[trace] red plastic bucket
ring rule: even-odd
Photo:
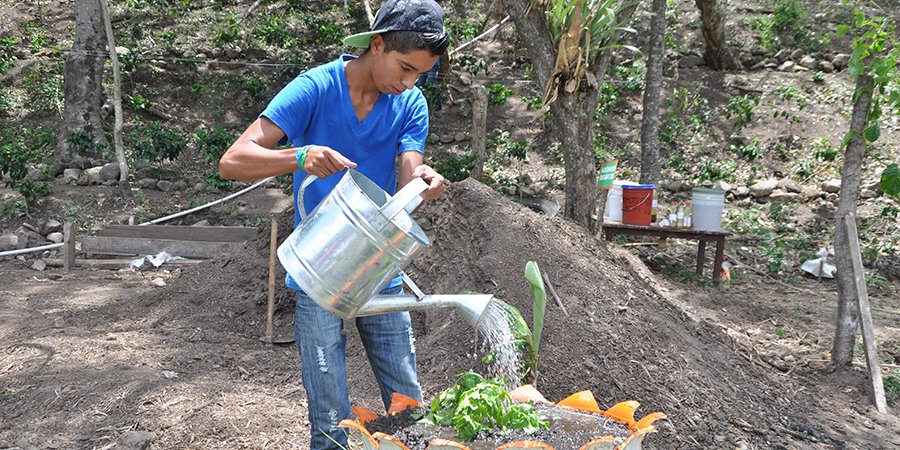
[[[643,225],[647,226],[651,225],[652,206],[653,196],[655,186],[652,184],[645,184],[630,186],[626,185],[622,186],[622,219],[625,224]]]

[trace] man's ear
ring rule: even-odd
[[[369,48],[370,52],[377,54],[383,53],[385,44],[381,35],[373,35],[370,39],[370,44]]]

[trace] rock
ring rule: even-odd
[[[191,226],[198,227],[203,227],[210,226],[210,222],[208,220],[204,219],[204,220],[199,221],[196,223]]]
[[[57,329],[64,328],[65,326],[65,319],[62,317],[54,317],[52,327]]]
[[[40,448],[32,444],[25,439],[21,438],[16,440],[15,447],[12,448],[17,448],[20,450],[41,450]]]
[[[749,188],[750,194],[755,198],[760,198],[769,196],[778,185],[779,180],[773,179],[770,179],[758,182]]]
[[[782,48],[774,55],[773,59],[779,63],[779,64],[782,63],[787,60],[790,56],[790,52],[787,48]]]
[[[125,56],[129,54],[130,50],[126,47],[122,46],[116,46],[116,51],[117,55],[121,56]]]
[[[806,67],[799,65],[794,64],[791,68],[791,72],[797,73],[798,72],[808,72],[810,69]]]
[[[439,138],[439,142],[442,144],[449,144],[454,142],[454,136],[447,134],[448,135],[444,135]]]
[[[122,434],[116,441],[116,450],[147,450],[154,437],[152,433],[144,431],[129,431]]]
[[[791,71],[795,65],[792,61],[786,61],[780,65],[777,70],[779,71],[786,72]]]
[[[820,192],[816,188],[807,186],[803,186],[801,191],[801,195],[803,196],[805,200],[811,200],[820,196]]]
[[[204,188],[204,191],[209,194],[218,194],[222,193],[220,189],[214,186],[210,185],[206,185]]]
[[[457,142],[462,142],[468,139],[466,133],[462,132],[457,132],[454,136],[454,141]]]
[[[689,54],[682,57],[679,61],[679,67],[684,68],[691,68],[700,66],[704,64],[705,62],[702,56],[697,55],[693,54]]]
[[[776,187],[786,192],[793,193],[798,193],[802,192],[802,189],[798,182],[788,178],[784,178],[779,181]]]
[[[773,203],[787,203],[797,201],[801,199],[801,195],[797,193],[786,192],[779,190],[775,190],[777,191],[773,191],[769,198]]]
[[[18,236],[14,234],[2,234],[0,237],[0,251],[7,251],[14,250],[18,249]]]
[[[734,190],[734,194],[736,198],[742,198],[746,197],[750,194],[750,190],[748,187],[744,186],[739,186]]]
[[[761,70],[771,63],[769,60],[764,60],[758,62],[750,67],[751,72],[752,71],[756,71]]]
[[[91,159],[76,155],[68,162],[67,167],[70,168],[78,169],[82,170],[92,166]]]
[[[152,178],[141,178],[137,183],[139,187],[146,189],[150,189],[155,188],[159,180]]]
[[[100,174],[100,178],[101,182],[110,181],[118,181],[120,176],[120,169],[118,163],[107,163],[101,167]]]
[[[18,249],[30,248],[35,247],[39,245],[43,242],[43,239],[39,233],[29,230],[23,230],[21,229],[17,232],[18,236],[18,240],[17,245]]]
[[[161,278],[157,277],[152,280],[151,280],[150,284],[157,287],[162,287],[166,286],[166,282]]]
[[[800,59],[803,55],[803,50],[799,49],[796,49],[791,52],[790,58],[795,61],[799,61]]]
[[[864,199],[869,199],[878,197],[878,193],[872,190],[868,189],[862,189],[860,193],[860,197]]]
[[[62,231],[63,227],[62,223],[56,220],[52,219],[48,219],[44,220],[38,220],[38,232],[42,235],[46,236],[51,233],[58,232]]]
[[[841,184],[841,179],[832,179],[823,182],[820,186],[821,190],[827,193],[836,193],[840,192]]]
[[[826,193],[825,197],[826,201],[827,201],[836,206],[839,200],[839,195],[836,193]]]
[[[102,165],[97,167],[92,167],[85,170],[84,173],[87,179],[87,184],[92,185],[101,184],[101,175]]]
[[[847,67],[848,63],[849,63],[850,55],[844,53],[840,53],[835,55],[831,62],[833,66],[836,71],[840,71]]]
[[[226,58],[230,59],[234,59],[238,58],[241,54],[241,48],[237,46],[231,46],[225,49],[225,54]]]
[[[175,184],[170,181],[166,180],[161,180],[157,183],[156,187],[161,191],[166,192],[170,192],[174,190],[174,185]]]
[[[822,60],[824,61],[819,61],[819,68],[822,72],[827,73],[833,73],[835,69],[834,65],[831,62]]]
[[[714,184],[713,188],[725,191],[727,194],[727,192],[731,191],[732,187],[729,183],[725,182],[726,181],[719,180]]]
[[[55,232],[47,235],[46,239],[51,242],[56,243],[62,243],[64,239],[64,237],[63,233],[59,232]]]
[[[194,184],[193,190],[196,192],[204,192],[206,189],[206,183],[201,181]]]
[[[667,180],[661,183],[662,187],[668,191],[673,192],[679,192],[684,185],[684,181],[676,178],[677,179]]]
[[[817,63],[816,59],[809,55],[805,55],[800,59],[799,64],[801,66],[805,67],[809,69],[813,69],[816,68],[816,63]]]
[[[73,183],[73,182],[77,183],[78,179],[82,176],[82,169],[72,168],[66,168],[63,172],[63,182],[66,183]]]
[[[38,271],[42,271],[46,269],[47,265],[46,264],[42,259],[38,259],[32,264],[31,269]]]
[[[186,181],[182,180],[178,180],[173,183],[173,186],[174,190],[178,191],[186,189],[188,185]]]

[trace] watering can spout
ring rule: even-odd
[[[456,307],[465,320],[474,328],[478,328],[482,317],[489,304],[493,299],[493,295],[472,295],[463,294],[459,295],[426,295],[420,299],[414,296],[396,295],[375,295],[356,312],[355,316],[365,316],[404,311],[424,310],[448,307]]]

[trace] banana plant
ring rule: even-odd
[[[540,355],[539,351],[547,300],[546,290],[537,262],[530,261],[526,263],[524,275],[530,285],[533,297],[533,324],[530,329],[520,312],[515,307],[507,305],[508,320],[516,346],[528,355],[523,367],[522,381],[536,385],[540,366]]]

